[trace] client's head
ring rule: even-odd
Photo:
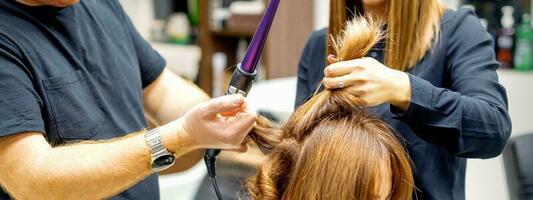
[[[322,92],[311,99],[294,113],[285,126],[278,130],[269,124],[263,119],[258,121],[258,126],[251,135],[263,151],[267,153],[267,160],[259,166],[257,174],[248,181],[248,190],[254,199],[388,199],[410,199],[413,188],[413,181],[409,158],[403,147],[386,123],[373,116],[368,115],[352,103],[357,100],[351,95],[341,90]]]
[[[276,128],[264,119],[259,119],[258,124],[250,136],[267,155],[266,161],[258,167],[257,174],[250,178],[247,183],[248,191],[253,199],[407,199],[411,198],[414,186],[409,157],[398,139],[386,123],[375,117],[368,115],[356,105],[358,98],[342,90],[327,90],[316,95],[298,109],[281,129]],[[367,39],[357,38],[360,42],[354,45],[359,45],[359,53],[351,52],[337,58],[346,60],[354,56],[362,57],[377,41],[380,37],[379,25],[361,18],[357,18],[355,23],[348,24],[347,29],[353,32],[346,32],[345,37],[359,37],[364,33]],[[342,48],[351,48],[344,45],[351,43],[337,44],[338,52],[343,52]],[[352,26],[358,26],[358,31],[353,31]],[[369,35],[368,31],[377,31]],[[361,42],[367,44],[361,46]]]

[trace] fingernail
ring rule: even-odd
[[[243,103],[243,99],[244,99],[243,95],[239,94],[235,95],[233,95],[231,101],[232,105],[237,106],[241,105]]]

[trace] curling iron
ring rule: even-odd
[[[280,0],[271,0],[252,39],[243,59],[242,63],[238,64],[233,74],[225,95],[238,94],[247,95],[252,85],[257,73],[256,69],[271,28],[273,21],[275,17]],[[221,150],[219,149],[207,149],[204,155],[204,159],[207,169],[208,175],[212,183],[219,200],[223,200],[216,181],[216,157],[220,154]]]

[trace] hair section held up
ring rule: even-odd
[[[358,16],[351,20],[346,23],[345,30],[341,31],[340,35],[336,38],[332,35],[329,36],[330,43],[334,51],[336,57],[338,61],[342,61],[360,58],[366,55],[372,48],[375,44],[381,41],[384,37],[384,33],[382,30],[383,24],[372,19],[373,18],[367,17]]]

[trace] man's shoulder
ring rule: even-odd
[[[117,0],[85,0],[81,2],[79,2],[89,6],[103,6],[108,8],[116,12],[120,12],[122,9],[120,2]]]
[[[121,3],[117,0],[84,0],[86,1],[82,1],[79,3],[83,3],[85,7],[89,8],[90,12],[94,12],[99,14],[102,15],[107,15],[111,14],[112,16],[117,18],[122,21],[123,20],[125,20],[125,13]]]

